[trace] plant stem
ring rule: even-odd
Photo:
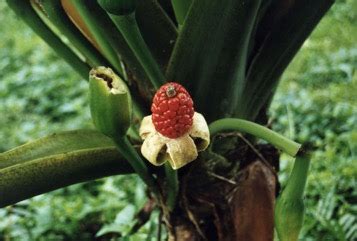
[[[282,193],[278,198],[276,202],[274,214],[275,218],[275,225],[278,236],[280,241],[297,241],[299,236],[300,231],[303,225],[305,210],[305,206],[303,197],[307,179],[308,169],[309,171],[310,160],[307,156],[303,156],[297,155],[294,166],[286,186]]]
[[[285,198],[294,199],[298,199],[303,198],[305,188],[307,179],[308,172],[310,164],[310,158],[304,157],[300,157],[298,154],[295,160],[294,165],[294,166],[286,186],[282,194]]]
[[[192,3],[192,0],[172,0],[172,5],[175,13],[176,19],[180,27],[182,25],[186,17],[188,11]]]
[[[225,131],[233,130],[238,131],[245,132],[265,140],[284,152],[294,157],[298,152],[300,150],[301,144],[295,142],[267,128],[256,123],[240,119],[230,118],[225,118],[212,122],[209,126],[210,132],[212,136],[220,132]]]
[[[145,42],[142,37],[135,18],[135,13],[132,14],[121,16],[110,14],[109,15],[126,40],[128,44],[144,69],[150,80],[153,86],[157,89],[165,82],[165,78],[159,67],[157,63],[150,52]]]
[[[160,193],[156,181],[150,173],[147,167],[142,159],[129,141],[127,137],[123,136],[124,137],[119,137],[113,138],[114,141],[119,151],[124,158],[126,158],[129,163],[135,171],[147,185],[156,196],[159,200],[160,196]]]
[[[171,211],[175,208],[176,202],[177,197],[179,189],[179,182],[178,180],[177,171],[173,169],[172,168],[169,163],[170,162],[166,162],[164,166],[165,166],[165,172],[167,183],[167,196],[166,203],[169,210],[170,211]]]

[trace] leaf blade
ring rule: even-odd
[[[113,147],[116,145],[109,138],[97,131],[93,130],[76,130],[59,133],[56,133],[36,140],[15,148],[6,152],[0,154],[0,169],[25,162],[31,160],[62,153],[70,152],[76,150],[90,149],[94,148],[105,147]]]
[[[192,5],[182,28],[169,63],[166,75],[169,80],[182,83],[189,91],[193,96],[198,112],[203,113],[209,122],[224,117],[231,117],[237,104],[236,100],[241,93],[244,85],[247,58],[250,38],[261,1],[262,0],[244,1],[234,1],[230,0],[216,1],[195,0]]]
[[[43,193],[74,184],[112,175],[121,174],[128,174],[134,172],[129,164],[119,154],[115,147],[103,147],[76,151],[44,157],[8,167],[0,170],[0,208],[7,206],[32,197]]]

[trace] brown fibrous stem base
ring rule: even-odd
[[[179,173],[180,183],[179,199],[176,208],[163,219],[169,234],[169,241],[197,241],[206,240],[229,241],[243,240],[256,241],[266,241],[273,240],[274,234],[273,230],[274,226],[273,218],[275,198],[278,187],[276,172],[278,168],[278,152],[272,147],[267,145],[253,146],[241,143],[237,149],[231,151],[226,157],[226,161],[218,160],[213,156],[205,154],[201,155],[196,161],[181,169]]]

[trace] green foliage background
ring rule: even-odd
[[[356,188],[357,164],[357,2],[352,0],[339,0],[325,17],[307,41],[284,75],[271,109],[271,122],[274,129],[300,142],[307,143],[315,149],[306,193],[307,214],[301,240],[357,240],[357,192]],[[88,86],[73,70],[60,59],[23,23],[13,14],[3,1],[0,1],[0,152],[4,151],[33,139],[58,131],[80,128],[93,128],[90,118],[87,98]],[[154,213],[151,221],[141,229],[139,233],[129,238],[125,236],[132,224],[132,217],[145,203],[145,191],[141,182],[133,176],[112,177],[83,184],[79,184],[43,195],[0,210],[0,240],[93,240],[94,235],[99,240],[155,240],[158,213]],[[291,169],[292,161],[284,154],[281,158],[281,181],[283,186]]]

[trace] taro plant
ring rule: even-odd
[[[332,4],[333,0],[298,1],[262,0],[98,0],[7,0],[8,5],[42,38],[85,79],[89,81],[90,104],[93,121],[97,130],[72,130],[48,136],[0,154],[0,207],[4,207],[43,193],[73,184],[112,175],[137,174],[147,186],[149,199],[162,214],[160,221],[165,225],[169,240],[274,240],[274,226],[281,241],[297,241],[303,221],[304,211],[303,195],[309,166],[308,149],[267,128],[267,111],[282,74],[305,40]],[[291,176],[285,188],[280,191],[277,178],[279,150],[296,158]]]

